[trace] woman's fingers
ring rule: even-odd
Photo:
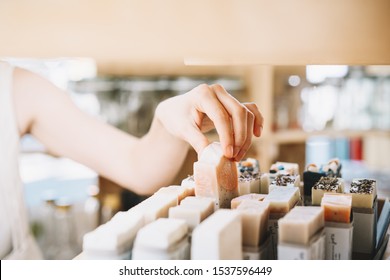
[[[234,135],[234,157],[236,157],[241,151],[244,146],[247,146],[247,142],[252,140],[251,139],[253,128],[253,114],[243,105],[233,97],[229,94],[226,91],[222,86],[218,85],[212,85],[211,87],[216,94],[218,98],[225,108],[229,114],[232,120],[233,129]],[[252,126],[248,126],[249,123]]]
[[[235,155],[235,160],[238,161],[242,160],[249,149],[251,145],[253,132],[252,132],[254,125],[255,118],[253,113],[249,112],[248,111],[247,124],[247,135],[245,143],[242,146],[240,150],[236,156]]]
[[[246,103],[242,104],[245,105],[253,114],[255,118],[254,123],[253,130],[253,134],[258,137],[260,137],[262,133],[263,127],[264,119],[256,104],[254,103]]]
[[[221,144],[224,150],[224,155],[229,158],[233,158],[233,149],[234,145],[233,132],[233,128],[231,124],[230,116],[215,94],[209,86],[205,85],[197,86],[198,93],[194,95],[195,101],[197,105],[197,109],[201,112],[206,114],[214,124],[220,139]],[[201,127],[198,128],[201,130]]]
[[[199,114],[206,114],[205,118],[211,120],[215,127],[219,136],[221,144],[224,150],[224,155],[229,158],[233,158],[237,161],[241,160],[245,155],[251,144],[253,134],[258,137],[261,135],[263,124],[263,118],[255,103],[248,103],[242,104],[232,96],[220,85],[200,85],[191,92],[195,93],[192,95],[196,109]],[[202,133],[203,126],[197,115],[194,119],[194,125],[185,133],[187,141],[200,153],[208,143],[207,139]]]

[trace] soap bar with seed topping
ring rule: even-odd
[[[312,205],[316,205],[318,206],[321,204],[321,200],[324,194],[324,193],[328,192],[333,193],[343,193],[344,191],[344,183],[342,179],[333,177],[322,177],[312,188]]]
[[[237,211],[226,209],[219,209],[194,229],[192,234],[191,255],[191,259],[200,260],[229,260],[227,259],[238,260],[242,259],[242,231],[241,216]]]
[[[269,203],[262,201],[249,200],[245,200],[236,208],[240,212],[242,219],[243,239],[242,246],[256,247],[260,246],[266,239],[267,227],[268,223],[269,211]]]
[[[203,151],[198,161],[194,163],[195,194],[196,196],[209,197],[214,198],[216,202],[216,206],[220,208],[230,208],[230,203],[233,198],[238,196],[238,179],[236,163],[232,160],[226,158],[223,154],[222,148],[220,143],[214,142],[207,146]]]
[[[361,208],[372,208],[376,195],[376,180],[370,179],[353,179],[350,188],[350,192],[352,195],[352,207]]]
[[[350,222],[352,202],[352,196],[348,194],[330,193],[325,193],[322,198],[321,205],[324,210],[325,221],[333,222],[348,223]]]
[[[263,201],[264,199],[267,195],[263,194],[245,194],[247,195],[242,195],[233,199],[232,198],[231,205],[231,209],[236,209],[242,201],[249,200],[259,201]]]
[[[300,199],[300,193],[299,188],[293,187],[284,187],[282,188],[277,188],[270,192],[264,200],[270,203],[270,213],[286,213],[290,211],[298,202]]]
[[[324,227],[324,212],[321,207],[311,206],[296,206],[288,213],[284,217],[280,218],[278,222],[279,228],[279,242],[284,243],[292,243],[306,245],[308,244],[310,240],[315,234],[317,232]]]
[[[271,183],[269,187],[269,189],[270,193],[273,189],[280,187],[295,187],[299,188],[300,186],[300,176],[298,175],[280,174],[279,173]]]
[[[241,195],[252,193],[260,193],[261,179],[259,175],[251,177],[246,177],[240,176],[238,180],[238,194]]]

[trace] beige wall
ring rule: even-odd
[[[158,65],[166,64],[179,65],[185,61],[191,64],[360,64],[390,64],[390,0],[329,0],[323,1],[301,0],[196,0],[191,1],[179,0],[37,0],[2,0],[0,4],[0,56],[56,57],[61,56],[86,56],[95,58],[102,67],[122,67],[129,64]]]

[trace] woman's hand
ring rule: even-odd
[[[191,144],[198,154],[209,144],[208,140],[203,133],[215,128],[219,136],[226,157],[231,158],[237,161],[241,160],[249,149],[253,135],[260,137],[263,125],[263,118],[255,103],[241,103],[228,93],[222,86],[217,84],[209,86],[204,84],[197,87],[185,94],[166,100],[158,105],[156,112],[156,117],[166,129],[173,135],[182,139]]]

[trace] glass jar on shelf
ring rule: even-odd
[[[140,137],[147,133],[151,125],[154,116],[154,112],[160,100],[158,84],[156,78],[150,77],[132,77],[134,78],[124,79],[119,82],[120,98],[121,109],[124,113],[120,127],[122,129],[135,136]]]
[[[76,233],[74,215],[72,205],[69,200],[65,198],[62,198],[55,201],[55,235],[56,239],[57,251],[54,259],[61,260],[66,260],[73,259],[76,255],[80,253],[77,243],[76,237]]]

